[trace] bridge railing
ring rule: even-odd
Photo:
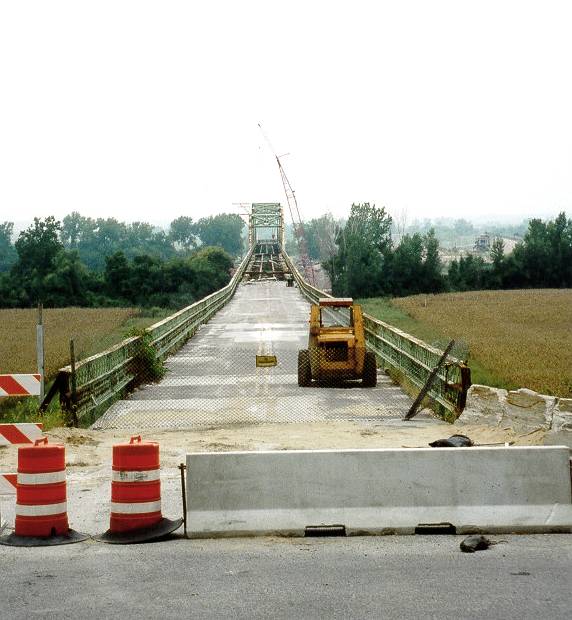
[[[146,370],[140,360],[145,347],[152,347],[155,357],[163,359],[176,350],[232,298],[238,285],[244,274],[252,253],[251,249],[237,269],[228,285],[206,297],[145,329],[145,336],[136,336],[128,338],[107,350],[80,361],[73,367],[69,365],[59,370],[55,385],[59,391],[62,408],[71,413],[74,423],[84,426],[92,423],[116,400],[120,398],[140,381],[139,375]]]
[[[374,352],[385,368],[396,371],[402,380],[411,384],[413,388],[421,390],[431,372],[443,355],[442,351],[386,323],[367,314],[364,314],[365,339],[367,347]],[[428,396],[455,417],[464,409],[468,390],[471,384],[470,368],[462,361],[449,355],[445,364],[437,375],[429,392]],[[297,269],[289,256],[283,253],[285,260],[295,279],[302,294],[311,302],[317,303],[318,299],[331,296],[308,283]]]

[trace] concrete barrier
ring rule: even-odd
[[[308,526],[344,526],[347,535],[368,534],[414,533],[420,525],[451,524],[457,533],[484,532],[572,532],[571,486],[568,448],[557,446],[497,447],[245,452],[187,454],[187,536],[194,538],[202,537],[275,534],[303,536]]]

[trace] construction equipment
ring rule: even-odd
[[[298,386],[309,387],[314,379],[319,384],[331,385],[336,382],[361,379],[363,387],[375,387],[377,383],[376,359],[374,353],[366,350],[363,318],[361,306],[354,304],[352,298],[320,298],[317,305],[312,304],[310,314],[310,326],[308,348],[298,352]]]

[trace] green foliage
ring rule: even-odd
[[[49,430],[52,428],[66,426],[68,422],[64,413],[61,409],[58,399],[52,400],[46,412],[42,414],[39,411],[39,402],[37,398],[33,397],[24,397],[20,398],[7,398],[0,406],[0,423],[42,423],[45,431]]]
[[[493,240],[489,262],[484,257],[469,254],[451,262],[445,278],[439,252],[439,244],[435,230],[431,228],[424,233],[418,232],[404,234],[396,246],[391,244],[391,220],[384,212],[366,204],[352,206],[352,213],[345,227],[341,228],[336,238],[337,254],[323,263],[330,275],[334,294],[367,297],[382,295],[404,296],[421,293],[438,293],[446,290],[463,291],[489,289],[542,288],[572,287],[572,223],[563,212],[553,221],[531,220],[523,239],[510,255],[505,255],[503,241],[499,238]],[[470,229],[465,220],[457,220],[454,227],[460,232]]]
[[[33,225],[21,233],[14,247],[10,243],[12,224],[6,223],[0,227],[0,253],[3,233],[17,260],[8,273],[0,273],[0,307],[30,307],[41,301],[46,307],[75,306],[116,306],[129,305],[150,306],[179,309],[220,288],[228,283],[233,262],[232,257],[220,247],[203,246],[198,250],[177,254],[171,238],[161,231],[157,232],[149,224],[136,222],[128,226],[112,218],[93,220],[75,212],[65,218],[62,225],[52,217],[41,220],[36,218]],[[82,252],[91,266],[96,265],[93,271],[82,261]],[[136,252],[135,248],[150,248],[150,253]],[[104,266],[103,273],[98,270],[102,262]]]
[[[387,280],[386,276],[388,260],[391,249],[391,230],[392,220],[383,207],[379,208],[368,203],[352,204],[350,216],[345,226],[339,229],[336,239],[337,254],[323,263],[331,278],[334,295],[348,295],[354,297],[384,294],[387,290]]]
[[[423,235],[418,233],[404,235],[397,247],[393,247],[391,236],[392,219],[384,210],[366,203],[362,205],[352,205],[351,215],[344,228],[340,227],[336,238],[337,254],[323,263],[330,275],[334,294],[339,295],[348,295],[353,297],[382,295],[387,294],[404,295],[428,292],[439,292],[445,289],[445,284],[439,252],[439,245],[435,234],[432,229]]]
[[[7,272],[17,260],[17,254],[12,242],[13,228],[14,226],[12,222],[4,222],[0,224],[0,272]]]
[[[185,258],[176,258],[166,262],[147,255],[137,256],[130,262],[121,251],[107,257],[104,279],[105,289],[109,297],[119,297],[124,303],[142,306],[155,306],[179,308],[187,305],[223,287],[228,283],[233,262],[231,257],[221,248],[205,247]]]
[[[21,232],[15,244],[15,248],[18,255],[18,261],[12,269],[13,279],[19,281],[26,295],[33,303],[44,301],[46,290],[45,277],[54,270],[56,258],[63,248],[58,236],[61,224],[51,216],[43,220],[35,218],[32,226]]]
[[[237,256],[241,254],[243,250],[243,246],[242,231],[245,224],[242,218],[236,214],[223,213],[218,215],[200,219],[195,226],[203,246],[217,246],[222,248],[232,256]]]
[[[313,260],[328,261],[336,252],[336,238],[339,232],[340,223],[335,220],[331,214],[326,214],[316,219],[312,219],[304,225],[305,238],[307,243],[308,254]]]
[[[178,245],[187,253],[196,248],[199,240],[197,234],[197,225],[193,223],[192,217],[182,216],[172,221],[170,225],[169,236],[170,240]]]
[[[546,222],[536,218],[530,221],[522,242],[518,243],[512,253],[507,256],[504,251],[504,243],[501,238],[494,240],[491,249],[491,263],[487,263],[483,258],[469,255],[451,263],[448,273],[450,289],[459,291],[489,289],[544,288],[564,288],[572,286],[572,220],[567,219],[565,213],[560,213],[556,219]]]
[[[132,329],[128,336],[139,336],[139,345],[138,350],[132,361],[133,371],[137,378],[136,381],[139,384],[147,382],[153,382],[160,381],[164,376],[166,371],[163,362],[157,355],[151,341],[151,335],[145,330]]]
[[[176,254],[176,250],[171,239],[164,231],[156,229],[148,223],[142,222],[134,222],[128,225],[113,218],[102,218],[94,219],[82,216],[77,211],[63,218],[61,229],[60,238],[65,247],[69,249],[77,249],[83,263],[90,269],[101,272],[105,267],[105,259],[119,251],[123,252],[129,259],[141,254],[147,254],[164,259],[172,257]]]

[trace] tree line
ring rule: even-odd
[[[489,261],[480,256],[466,255],[454,261],[445,269],[439,254],[439,242],[433,228],[424,233],[418,232],[403,234],[397,243],[392,241],[393,220],[384,208],[365,203],[352,205],[349,219],[344,223],[335,223],[329,215],[307,224],[309,252],[317,245],[312,236],[323,237],[322,244],[330,245],[328,251],[322,255],[322,264],[330,276],[334,295],[358,297],[401,296],[423,293],[488,289],[541,288],[572,287],[572,221],[562,212],[553,220],[531,219],[522,239],[510,254],[505,253],[503,240],[499,237],[493,241]],[[329,242],[324,241],[333,227],[334,232]]]
[[[172,221],[168,231],[158,230],[143,222],[128,224],[113,219],[92,219],[73,213],[59,222],[54,217],[38,218],[12,242],[14,224],[6,222],[0,224],[0,307],[30,307],[41,301],[46,307],[132,305],[180,308],[224,286],[229,280],[234,258],[243,252],[243,220],[236,214],[223,214],[194,221],[189,217],[181,217]]]

